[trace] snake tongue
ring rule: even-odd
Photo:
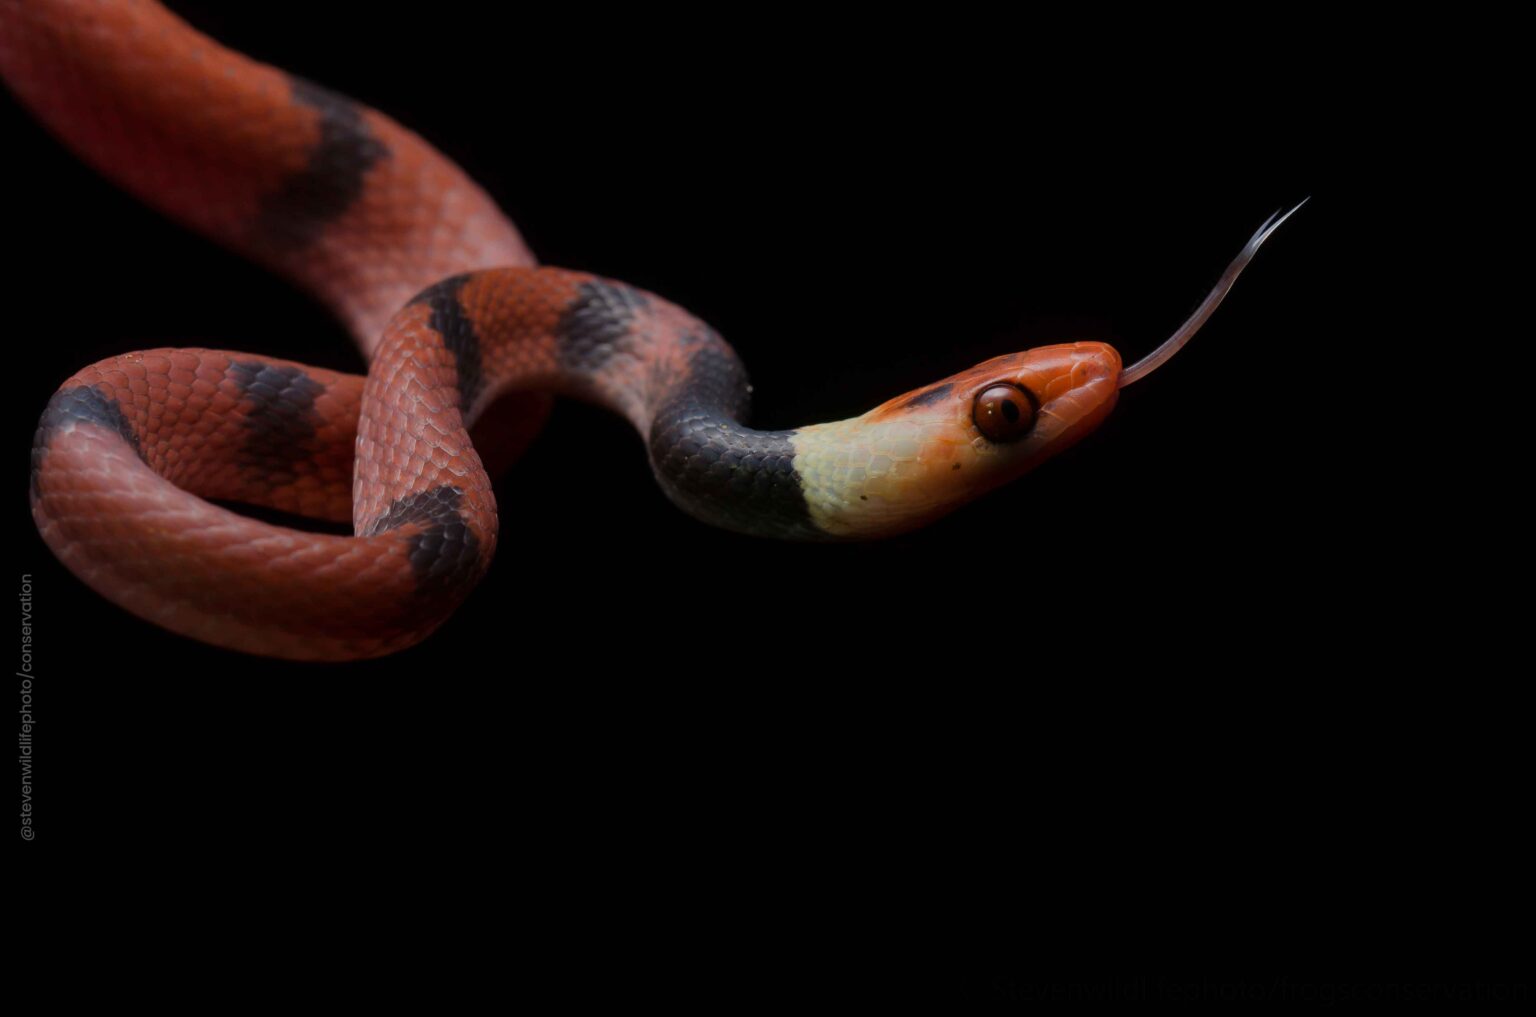
[[[1259,228],[1227,268],[1203,301],[1177,331],[1152,352],[1121,372],[1118,387],[1123,388],[1147,376],[1174,356],[1199,330],[1215,311],[1261,246],[1275,230],[1311,198],[1305,198],[1282,215],[1278,210]]]

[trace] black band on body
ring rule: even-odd
[[[462,400],[460,410],[466,414],[485,386],[481,341],[473,323],[463,309],[459,294],[473,274],[465,273],[447,278],[429,287],[411,300],[407,306],[425,304],[430,310],[429,326],[441,336],[446,348],[455,356]]]
[[[467,592],[475,575],[483,564],[480,560],[479,539],[464,521],[460,508],[464,492],[458,487],[441,486],[395,500],[364,535],[373,536],[410,524],[419,524],[423,529],[409,537],[409,560],[418,583],[418,593],[429,600],[434,600],[451,591]]]
[[[138,437],[124,415],[120,406],[107,388],[101,385],[71,387],[57,391],[50,400],[41,416],[34,440],[31,458],[31,496],[35,499],[38,493],[37,484],[43,456],[56,431],[74,422],[88,423],[118,434],[142,461],[144,456]]]
[[[315,401],[326,388],[297,367],[266,364],[258,361],[241,361],[231,364],[230,375],[248,406],[243,422],[244,438],[240,451],[242,459],[249,469],[267,478],[272,487],[285,486],[298,478],[294,465],[309,461],[313,455],[312,442],[320,421],[314,410]]]
[[[293,101],[320,112],[320,140],[310,152],[307,167],[285,180],[276,190],[262,198],[254,228],[255,243],[271,253],[284,254],[307,248],[327,225],[344,214],[361,196],[367,172],[390,152],[385,144],[373,136],[356,105],[343,97],[297,77],[289,77]]]
[[[635,352],[630,329],[638,315],[649,307],[650,301],[645,294],[628,286],[606,280],[593,280],[580,285],[577,299],[566,308],[556,326],[558,356],[564,369],[573,373],[595,375],[616,355]]]

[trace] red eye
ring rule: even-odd
[[[998,384],[988,388],[977,396],[973,414],[974,423],[988,440],[997,443],[1007,443],[1019,439],[1031,430],[1036,416],[1033,401],[1022,389],[1008,384]]]

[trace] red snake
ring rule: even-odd
[[[88,367],[66,381],[43,414],[33,451],[32,513],[47,544],[86,583],[133,613],[185,635],[247,652],[303,659],[344,659],[388,654],[426,637],[460,604],[489,566],[497,541],[497,508],[467,427],[504,392],[526,392],[524,431],[537,426],[549,392],[595,401],[625,416],[646,440],[657,481],[679,507],[704,521],[754,535],[815,540],[877,537],[918,527],[1040,464],[1093,430],[1112,410],[1118,389],[1163,363],[1193,335],[1282,216],[1261,227],[1191,319],[1153,355],[1122,372],[1119,354],[1103,343],[1070,343],[1006,355],[900,396],[854,419],[777,432],[745,427],[749,386],[735,353],[709,326],[654,294],[584,273],[537,267],[516,229],[464,172],[387,116],[223,48],[148,0],[0,0],[0,73],[17,96],[75,152],[146,203],[306,287],[344,319],[371,365],[366,379],[242,352],[161,349],[125,354]],[[327,536],[269,525],[209,503],[213,497],[353,524],[356,537]]]

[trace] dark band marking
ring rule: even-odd
[[[715,524],[757,535],[811,539],[828,537],[813,523],[794,464],[793,431],[755,431],[736,422],[746,412],[748,393],[745,374],[733,353],[724,345],[703,347],[691,357],[688,377],[655,417],[649,438],[653,470],[664,489],[680,507]]]
[[[72,423],[88,423],[118,434],[142,461],[144,454],[137,436],[118,403],[104,385],[62,388],[51,398],[42,415],[35,435],[31,459],[31,496],[35,499],[38,493],[37,484],[43,456],[56,431]]]
[[[466,412],[485,387],[481,342],[473,322],[465,312],[460,299],[462,289],[472,276],[466,273],[447,278],[428,288],[411,300],[410,305],[424,304],[430,309],[429,326],[441,336],[445,346],[455,356],[462,399],[461,410]]]
[[[441,486],[395,500],[364,535],[373,536],[412,524],[420,525],[423,529],[409,537],[409,560],[416,577],[418,593],[428,601],[453,600],[446,595],[456,590],[460,595],[468,591],[482,565],[478,537],[465,523],[460,508],[464,492],[458,487]]]
[[[899,409],[912,409],[932,405],[941,401],[953,391],[953,383],[943,383],[919,391],[913,394],[900,404]]]
[[[320,112],[320,139],[309,154],[308,165],[262,199],[254,229],[255,243],[266,251],[282,254],[304,249],[309,246],[327,225],[344,214],[361,196],[367,172],[390,153],[386,145],[371,134],[358,107],[343,97],[296,77],[289,77],[293,101]]]
[[[561,365],[569,372],[596,374],[617,354],[634,352],[629,332],[637,315],[648,307],[650,302],[646,295],[630,287],[604,280],[594,280],[582,284],[575,299],[562,314],[556,326],[557,349]]]
[[[38,433],[39,440],[50,437],[53,431],[65,423],[73,421],[91,423],[115,432],[121,436],[142,459],[143,455],[137,435],[123,414],[120,405],[105,386],[99,384],[91,386],[79,386],[62,389],[52,397],[41,418]]]
[[[298,478],[293,466],[310,461],[313,451],[311,442],[321,421],[314,409],[315,401],[326,388],[297,367],[266,364],[258,361],[244,361],[231,364],[230,375],[248,405],[242,423],[244,438],[240,453],[246,471],[262,477],[274,488],[289,485]]]

